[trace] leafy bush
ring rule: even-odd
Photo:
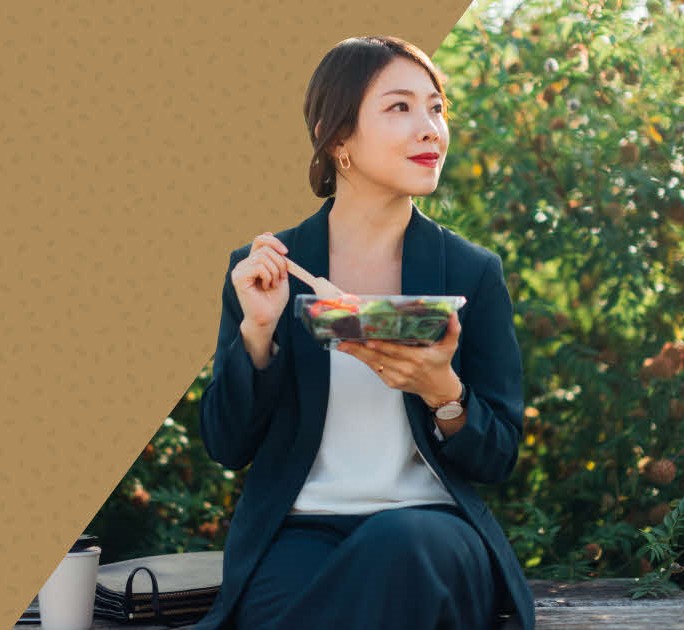
[[[684,360],[682,290],[684,275],[683,111],[682,87],[683,15],[678,5],[649,4],[651,14],[637,22],[627,17],[631,7],[610,1],[594,4],[564,0],[557,8],[526,1],[499,30],[472,14],[451,33],[434,58],[448,78],[448,94],[452,104],[452,144],[439,194],[425,205],[430,214],[458,232],[499,252],[504,261],[526,370],[526,437],[514,479],[498,489],[482,489],[509,533],[530,576],[571,578],[599,575],[633,575],[650,567],[635,564],[640,528],[660,523],[684,488],[676,463],[684,445]]]
[[[638,552],[639,557],[649,556],[649,562],[655,563],[656,569],[645,576],[632,590],[633,600],[648,596],[659,597],[678,592],[678,588],[669,580],[677,575],[680,582],[684,576],[684,568],[679,562],[684,556],[684,499],[682,499],[676,508],[667,514],[660,525],[642,532],[647,541]]]

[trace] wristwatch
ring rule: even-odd
[[[454,420],[462,416],[466,406],[467,391],[466,386],[463,382],[461,382],[462,388],[461,397],[457,400],[452,400],[446,401],[431,409],[436,418],[443,420]]]

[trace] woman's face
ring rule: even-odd
[[[351,167],[343,172],[345,177],[356,185],[386,188],[398,194],[423,195],[432,193],[436,188],[445,159],[449,141],[448,127],[443,115],[443,102],[425,69],[408,59],[397,57],[384,68],[369,85],[360,106],[357,127],[352,135],[335,149],[336,168],[341,171],[337,158],[344,149],[349,155]]]

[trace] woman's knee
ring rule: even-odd
[[[415,563],[427,562],[430,567],[442,565],[447,570],[461,574],[467,574],[475,569],[489,568],[489,557],[481,538],[474,529],[456,515],[438,511],[407,508],[392,510],[385,510],[370,517],[354,531],[355,542],[380,559],[384,557],[389,561]]]
[[[357,528],[353,535],[361,542],[380,548],[404,548],[407,542],[420,540],[425,530],[422,526],[425,524],[421,514],[416,510],[405,508],[401,509],[388,509],[374,514]]]

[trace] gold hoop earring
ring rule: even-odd
[[[340,163],[341,168],[345,169],[346,170],[350,168],[350,161],[349,157],[347,153],[341,153],[338,157],[338,159]],[[346,164],[344,161],[342,160],[346,160]]]

